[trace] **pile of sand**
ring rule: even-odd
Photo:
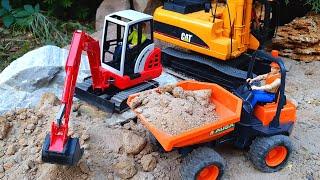
[[[180,87],[173,85],[168,85],[163,87],[158,90],[153,90],[144,92],[132,100],[132,108],[135,108],[137,112],[142,114],[151,123],[158,128],[167,133],[172,135],[176,135],[189,130],[195,128],[211,123],[215,121],[219,118],[215,110],[215,105],[209,101],[212,93],[213,93],[211,89],[198,90],[194,91],[187,91]]]
[[[51,164],[43,163],[41,159],[41,150],[44,139],[46,135],[50,130],[50,125],[59,109],[59,100],[52,94],[48,94],[43,96],[37,109],[20,109],[11,111],[6,113],[0,117],[0,180],[15,179],[111,179],[109,180],[118,179],[169,179],[170,176],[177,180],[178,172],[179,159],[173,159],[177,156],[176,152],[171,153],[161,158],[154,146],[147,141],[145,129],[141,124],[130,121],[122,125],[108,125],[106,117],[98,110],[95,110],[87,105],[74,103],[69,124],[69,135],[80,138],[80,146],[85,149],[83,156],[77,165],[73,167],[55,165]],[[99,117],[92,116],[87,116],[87,114],[94,114]],[[171,170],[168,174],[167,168]]]

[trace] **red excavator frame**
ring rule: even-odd
[[[74,31],[73,37],[65,68],[66,74],[64,88],[61,103],[62,105],[55,122],[52,122],[51,127],[50,142],[44,143],[50,147],[44,148],[43,153],[48,153],[53,152],[58,153],[62,153],[66,152],[66,145],[69,139],[68,134],[68,125],[74,93],[81,60],[81,54],[83,50],[87,52],[89,61],[92,79],[92,86],[93,90],[98,89],[104,91],[111,85],[116,87],[121,90],[132,87],[145,81],[153,79],[159,76],[162,72],[161,57],[161,51],[159,48],[155,48],[147,58],[144,70],[139,77],[132,79],[128,75],[120,76],[102,68],[100,60],[100,51],[99,42],[94,39],[82,31]],[[54,157],[50,158],[43,158],[48,162],[55,163]],[[62,118],[64,118],[64,122],[62,122]],[[42,155],[46,157],[46,154]]]

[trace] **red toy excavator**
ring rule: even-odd
[[[51,125],[51,133],[46,136],[42,151],[42,160],[45,162],[66,165],[75,165],[80,159],[83,153],[78,138],[72,138],[68,136],[68,125],[74,92],[78,98],[86,101],[108,111],[123,111],[126,107],[126,101],[129,95],[158,86],[158,82],[151,80],[161,75],[162,70],[161,59],[161,50],[154,47],[152,29],[152,16],[130,10],[126,10],[111,14],[105,17],[104,31],[102,42],[102,50],[100,54],[99,42],[95,40],[85,33],[80,31],[74,32],[69,54],[66,64],[66,75],[63,94],[61,102],[62,104],[55,121]],[[88,56],[91,72],[91,77],[87,78],[84,82],[76,85],[77,78],[80,64],[82,51],[86,51]],[[131,45],[128,36],[135,30],[138,38],[134,46]]]

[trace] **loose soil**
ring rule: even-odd
[[[45,103],[35,109],[25,109],[8,112],[4,117],[0,118],[0,179],[106,179],[111,180],[125,178],[136,180],[168,179],[179,180],[179,168],[183,157],[175,150],[171,152],[164,152],[149,142],[146,136],[146,130],[140,123],[133,120],[121,125],[110,125],[104,115],[99,117],[87,116],[86,111],[78,112],[84,108],[76,104],[71,115],[70,124],[70,135],[81,138],[81,146],[85,148],[85,152],[77,167],[68,167],[42,163],[40,157],[42,144],[45,136],[49,131],[50,125],[59,109],[52,98],[47,98],[53,102]],[[320,136],[320,93],[319,89],[320,79],[320,62],[306,63],[286,60],[286,66],[289,71],[287,75],[286,93],[288,98],[294,98],[298,106],[297,121],[290,137],[294,146],[293,153],[287,166],[281,171],[274,173],[263,173],[255,169],[247,156],[247,150],[238,150],[230,146],[214,147],[227,162],[224,179],[320,179],[320,146],[319,142]],[[101,112],[96,112],[97,116]]]
[[[182,88],[175,85],[168,85],[163,87],[158,90],[152,90],[142,93],[134,98],[132,102],[132,107],[135,108],[136,112],[141,113],[146,119],[148,121],[158,129],[171,135],[176,135],[192,129],[206,125],[218,120],[218,115],[215,110],[215,106],[211,101],[210,103],[210,98],[213,93],[211,89],[198,90],[194,91],[187,91]]]

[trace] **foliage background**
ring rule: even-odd
[[[96,11],[98,7],[103,0],[95,0],[91,1],[85,0],[0,0],[0,72],[9,64],[14,60],[29,51],[38,47],[49,44],[56,45],[62,47],[69,44],[73,31],[77,29],[86,31],[90,33],[94,32],[94,24]]]

